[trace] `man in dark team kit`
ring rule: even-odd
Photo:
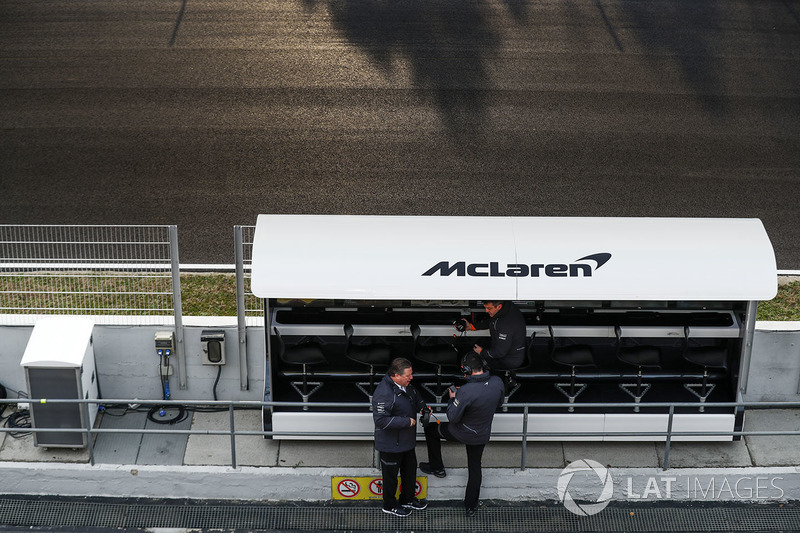
[[[467,516],[473,516],[479,505],[480,488],[482,480],[481,461],[484,448],[489,441],[494,413],[503,402],[505,387],[500,377],[491,375],[483,366],[481,358],[475,353],[468,353],[462,360],[461,368],[467,382],[455,391],[449,390],[450,398],[446,411],[448,422],[426,424],[425,432],[429,461],[418,466],[422,472],[440,477],[446,476],[441,453],[441,439],[460,442],[466,445],[468,464],[468,480],[465,492],[464,503]]]
[[[417,460],[415,455],[417,415],[427,408],[425,403],[411,382],[413,375],[412,365],[407,359],[397,358],[391,362],[390,367],[375,391],[372,402],[375,427],[375,448],[379,451],[383,488],[383,512],[397,516],[407,516],[414,510],[424,510],[427,506],[427,501],[415,498]],[[401,490],[399,501],[396,497],[398,472],[401,478]]]
[[[474,324],[465,319],[460,319],[465,323],[468,330],[475,330],[490,329],[490,342],[489,346],[474,345],[473,351],[480,355],[492,370],[504,370],[518,368],[523,364],[525,354],[527,337],[525,319],[518,307],[513,302],[493,301],[486,301],[483,306],[489,318],[476,320]]]

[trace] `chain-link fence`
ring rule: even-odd
[[[180,320],[180,282],[177,251],[177,230],[175,226],[110,226],[0,225],[0,311],[6,323],[24,322],[37,315],[114,315],[116,321],[126,324],[167,323]]]

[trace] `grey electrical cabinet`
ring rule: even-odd
[[[98,399],[99,395],[92,338],[93,320],[79,317],[48,317],[37,322],[26,347],[21,363],[25,373],[29,397],[38,400],[61,399]],[[30,406],[32,427],[45,429],[86,429],[94,425],[98,409],[97,404],[65,403],[56,403],[44,401],[33,401]],[[76,448],[88,446],[86,433],[67,431],[34,432],[34,442],[35,446]]]

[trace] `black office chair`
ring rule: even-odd
[[[452,344],[440,343],[425,345],[420,340],[421,328],[415,324],[410,326],[410,330],[413,338],[413,346],[412,357],[417,360],[436,366],[436,382],[422,382],[421,386],[434,397],[437,403],[441,403],[446,390],[453,383],[449,382],[443,382],[443,367],[450,367],[455,368],[459,363],[459,355],[458,351]],[[432,384],[436,387],[432,390],[431,388]],[[438,406],[436,410],[442,410]]]
[[[639,412],[641,401],[643,397],[651,388],[651,384],[642,382],[642,372],[644,368],[655,370],[661,370],[661,350],[658,346],[634,344],[624,345],[622,338],[620,326],[615,326],[615,331],[617,351],[617,359],[626,364],[637,367],[637,379],[636,383],[625,383],[619,384],[620,388],[634,398],[635,404],[634,411]]]
[[[698,398],[701,403],[705,403],[715,387],[715,384],[708,384],[708,374],[710,368],[727,371],[728,365],[728,353],[726,347],[714,346],[691,346],[690,339],[690,330],[689,326],[684,326],[684,345],[683,358],[687,361],[703,368],[703,375],[701,383],[687,383],[683,386]],[[699,411],[704,413],[704,406],[700,405]]]
[[[290,381],[290,384],[297,393],[301,396],[303,403],[308,403],[311,396],[321,388],[324,383],[316,381],[312,382],[308,380],[308,366],[327,362],[319,343],[311,341],[302,342],[289,347],[285,344],[278,329],[274,328],[274,332],[278,341],[279,358],[285,363],[293,365],[301,365],[302,369],[302,381]],[[308,406],[303,406],[303,410],[308,410]],[[309,386],[313,387],[309,392]]]
[[[375,342],[364,344],[356,344],[352,342],[354,330],[353,326],[349,324],[345,324],[343,328],[346,341],[345,344],[345,354],[348,359],[369,366],[369,382],[357,382],[356,385],[368,398],[371,404],[374,391],[376,387],[375,380],[376,376],[375,367],[388,367],[391,359],[391,348],[388,344]]]
[[[577,383],[577,368],[592,368],[596,366],[593,349],[589,344],[560,344],[556,337],[552,326],[548,326],[550,338],[550,357],[553,362],[571,368],[571,377],[569,383],[557,383],[553,386],[567,397],[570,404],[568,411],[573,413],[574,409],[574,404],[578,396],[587,388],[587,383]]]

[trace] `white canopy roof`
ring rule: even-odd
[[[760,219],[660,218],[449,217],[301,215],[259,215],[253,244],[252,292],[259,297],[308,299],[547,300],[670,300],[743,301],[772,299],[777,293],[777,275],[774,251]]]

